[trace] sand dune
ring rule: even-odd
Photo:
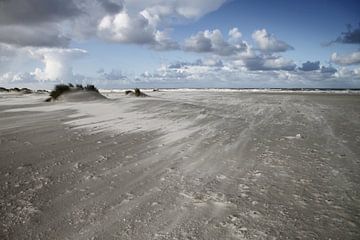
[[[76,102],[84,102],[88,101],[103,100],[107,98],[103,96],[103,95],[97,92],[93,91],[69,91],[71,92],[67,92],[61,95],[57,100],[61,101]]]
[[[0,238],[5,239],[297,239],[359,239],[360,207],[360,99],[359,95],[321,94],[284,94],[199,91],[149,93],[149,98],[130,98],[121,93],[104,93],[109,100],[89,102],[82,96],[72,96],[66,101],[44,104],[42,95],[0,97],[0,173],[1,189]]]

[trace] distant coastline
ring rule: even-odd
[[[213,91],[218,92],[216,91],[223,92],[261,92],[265,93],[267,92],[271,93],[273,92],[278,93],[276,92],[285,93],[293,92],[302,93],[353,93],[360,94],[360,88],[156,88],[157,91]],[[100,89],[101,92],[122,92],[127,89],[118,88],[120,89]],[[153,91],[155,88],[142,88],[143,91]]]
[[[360,88],[199,88],[150,88],[146,87],[141,89],[142,91],[147,92],[170,91],[202,91],[225,92],[242,92],[265,93],[324,93],[347,94],[360,94]],[[30,93],[46,93],[52,91],[48,89],[45,90],[41,89],[17,88],[18,87],[10,88],[0,87],[0,92],[7,92]],[[99,88],[99,91],[105,93],[112,92],[114,93],[119,92],[123,92],[132,88],[130,87],[128,88],[123,88],[105,89]]]

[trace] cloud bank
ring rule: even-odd
[[[336,53],[333,53],[331,56],[331,61],[336,64],[344,66],[349,65],[360,64],[360,51],[359,51],[348,54],[340,55]]]

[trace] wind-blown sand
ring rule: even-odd
[[[360,239],[360,95],[336,94],[264,93],[188,91],[184,92],[153,92],[149,98],[131,98],[115,93],[105,94],[109,99],[88,102],[76,100],[44,103],[45,95],[26,95],[0,94],[0,181],[1,185],[0,206],[0,239],[7,239]]]

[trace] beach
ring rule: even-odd
[[[102,92],[108,99],[89,101],[78,98],[69,101],[45,102],[47,94],[28,94],[0,93],[0,239],[237,239],[360,239],[360,95],[349,93],[218,91],[148,91],[149,97],[139,98],[126,96],[123,92]]]

